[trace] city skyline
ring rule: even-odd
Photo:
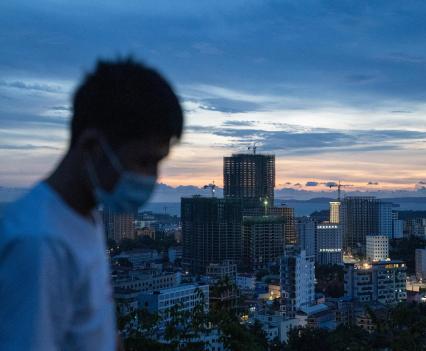
[[[222,157],[245,151],[255,141],[259,152],[276,154],[276,187],[317,192],[329,190],[325,183],[340,180],[351,185],[351,190],[380,191],[408,190],[423,195],[426,184],[426,170],[424,159],[426,144],[425,66],[426,56],[422,41],[426,28],[423,18],[426,12],[426,5],[418,0],[400,8],[397,4],[373,2],[366,6],[346,2],[331,4],[309,2],[309,7],[294,1],[275,2],[239,1],[224,5],[221,1],[205,6],[194,1],[162,2],[129,3],[127,7],[110,2],[95,2],[86,9],[84,22],[77,4],[55,7],[55,1],[46,0],[36,4],[16,2],[0,4],[1,52],[0,67],[0,156],[2,160],[0,187],[28,187],[51,169],[67,146],[67,125],[70,114],[70,95],[86,71],[92,68],[97,58],[131,54],[157,68],[171,80],[182,100],[187,116],[186,132],[181,143],[164,163],[160,181],[171,186],[202,186],[213,181],[222,187]]]

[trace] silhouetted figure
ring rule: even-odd
[[[114,309],[103,227],[96,209],[97,205],[107,206],[115,212],[134,212],[148,200],[155,186],[160,161],[166,157],[173,142],[181,137],[183,122],[182,109],[175,94],[167,82],[154,70],[128,59],[111,62],[99,62],[94,72],[88,75],[74,95],[70,147],[59,165],[47,179],[38,183],[29,193],[6,210],[0,232],[0,351],[31,350],[113,350],[117,347]]]

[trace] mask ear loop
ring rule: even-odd
[[[96,173],[93,163],[92,158],[88,155],[87,154],[85,161],[87,171],[88,177],[89,175],[89,180],[91,184],[93,189],[95,189],[99,186],[100,186],[99,180]]]
[[[124,168],[115,153],[110,146],[104,139],[105,138],[99,138],[99,143],[102,148],[108,157],[109,160],[111,164],[117,173],[121,174],[123,172]]]

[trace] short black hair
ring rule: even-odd
[[[73,117],[71,123],[71,147],[75,144],[82,131],[88,128],[101,130],[112,144],[120,144],[131,139],[140,139],[146,137],[157,137],[161,139],[168,140],[181,137],[183,126],[183,113],[178,98],[168,82],[156,71],[130,58],[113,61],[98,61],[95,71],[88,74],[81,85],[76,90],[73,101]]]

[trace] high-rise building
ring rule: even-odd
[[[316,225],[316,248],[317,246],[316,262],[320,264],[330,265],[333,264],[343,264],[343,246],[342,233],[340,225],[333,223],[324,222]]]
[[[287,249],[281,259],[280,270],[281,302],[281,309],[285,316],[289,318],[294,318],[296,311],[302,307],[311,305],[314,301],[315,295],[314,283],[315,279],[315,264],[313,258],[306,256],[306,251],[294,248],[292,249]]]
[[[381,261],[386,260],[389,256],[389,238],[384,235],[374,235],[370,236],[366,236],[366,257],[370,262],[375,261]]]
[[[294,213],[294,209],[286,206],[281,206],[279,207],[270,207],[262,208],[258,207],[246,208],[243,211],[243,216],[280,216],[284,222],[284,226],[285,228],[284,233],[284,237],[285,245],[293,245],[297,243],[297,235],[296,230]]]
[[[363,303],[368,302],[377,301],[384,304],[392,304],[406,300],[406,267],[404,263],[400,261],[379,261],[379,262],[356,264],[345,264],[345,271],[344,285],[346,298],[355,300]]]
[[[390,238],[393,236],[392,203],[383,202],[375,197],[366,196],[358,197],[352,196],[350,197],[345,197],[342,202],[340,214],[340,219],[343,231],[344,249],[350,252],[363,255],[365,253],[366,235],[384,235]]]
[[[296,220],[297,243],[301,249],[306,251],[306,256],[311,257],[315,257],[316,253],[316,223],[307,217],[303,217]]]
[[[392,214],[393,227],[392,230],[392,238],[395,239],[402,239],[404,235],[404,220],[399,219],[399,212],[397,211],[393,211]]]
[[[333,201],[331,202],[330,203],[330,220],[329,218],[330,223],[340,224],[340,210],[341,202],[339,201]]]
[[[197,197],[185,198],[181,198],[181,210],[183,253],[183,262],[188,265],[193,272],[201,273],[205,273],[206,267],[211,263],[220,263],[225,260],[231,260],[237,264],[241,264],[242,244],[241,238],[242,208],[240,199],[207,198]]]
[[[379,200],[379,228],[377,234],[386,236],[391,239],[393,234],[393,214],[392,207],[393,209],[393,204],[388,202],[384,202]]]
[[[405,221],[405,230],[407,234],[408,237],[414,236],[419,238],[426,239],[426,218],[410,218]]]
[[[422,249],[416,249],[415,254],[415,266],[417,279],[419,279],[426,280],[426,248]]]
[[[275,172],[275,155],[259,154],[234,154],[229,157],[224,157],[224,164],[223,168],[224,180],[224,196],[227,198],[243,198],[245,206],[250,207],[262,206],[265,204],[268,206],[273,206],[274,202]]]
[[[106,235],[109,240],[113,240],[117,243],[124,239],[135,239],[135,214],[118,214],[106,208],[102,209],[102,216]]]
[[[282,216],[277,216],[270,215],[266,216],[243,216],[242,232],[243,238],[242,237],[243,259],[245,270],[252,271],[267,268],[281,257],[284,251],[285,241],[285,218]]]

